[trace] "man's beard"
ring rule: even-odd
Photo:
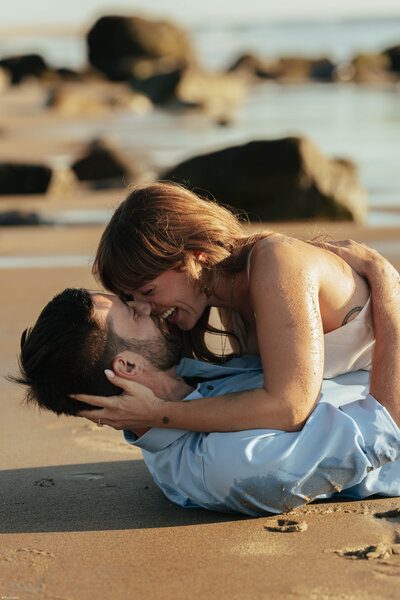
[[[126,349],[133,351],[145,358],[155,369],[162,371],[168,370],[177,365],[182,357],[183,351],[183,344],[180,338],[176,336],[164,334],[162,337],[153,337],[146,341],[140,340],[131,341],[125,340],[126,345]]]

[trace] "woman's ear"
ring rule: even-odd
[[[129,351],[124,351],[116,356],[113,360],[112,365],[112,369],[117,376],[127,379],[131,380],[135,380],[143,371],[143,366],[139,358],[133,353]]]

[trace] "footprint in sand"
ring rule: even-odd
[[[278,520],[271,523],[273,524],[264,527],[265,530],[276,532],[281,532],[285,533],[290,532],[302,532],[307,530],[307,525],[305,521],[298,521],[286,519],[276,519]]]
[[[393,544],[379,543],[376,545],[370,545],[363,548],[356,548],[340,550],[333,550],[334,553],[349,559],[358,560],[374,560],[387,559],[394,555],[400,555],[400,544]]]
[[[104,476],[102,473],[86,472],[88,473],[81,472],[83,473],[74,473],[69,475],[65,475],[63,479],[75,480],[88,481],[99,480],[104,478]]]
[[[384,512],[375,513],[374,516],[376,518],[382,519],[382,518],[390,520],[400,521],[400,507],[395,509]]]
[[[43,487],[50,487],[55,485],[53,478],[44,478],[33,482],[33,485]]]

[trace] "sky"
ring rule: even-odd
[[[177,20],[183,23],[209,23],[214,20],[232,22],[247,22],[256,20],[309,19],[331,19],[347,17],[364,17],[400,15],[400,0],[394,0],[111,0],[2,0],[0,28],[47,25],[86,26],[103,14],[140,14]]]

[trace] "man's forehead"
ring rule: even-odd
[[[106,294],[99,292],[91,292],[91,296],[93,303],[93,313],[95,318],[100,324],[104,324],[111,318],[111,314],[115,309],[120,301],[118,297],[110,294]]]
[[[94,292],[90,292],[91,297],[94,304],[95,309],[102,310],[109,309],[119,300],[117,296],[111,294],[107,294],[100,292],[92,291]]]

